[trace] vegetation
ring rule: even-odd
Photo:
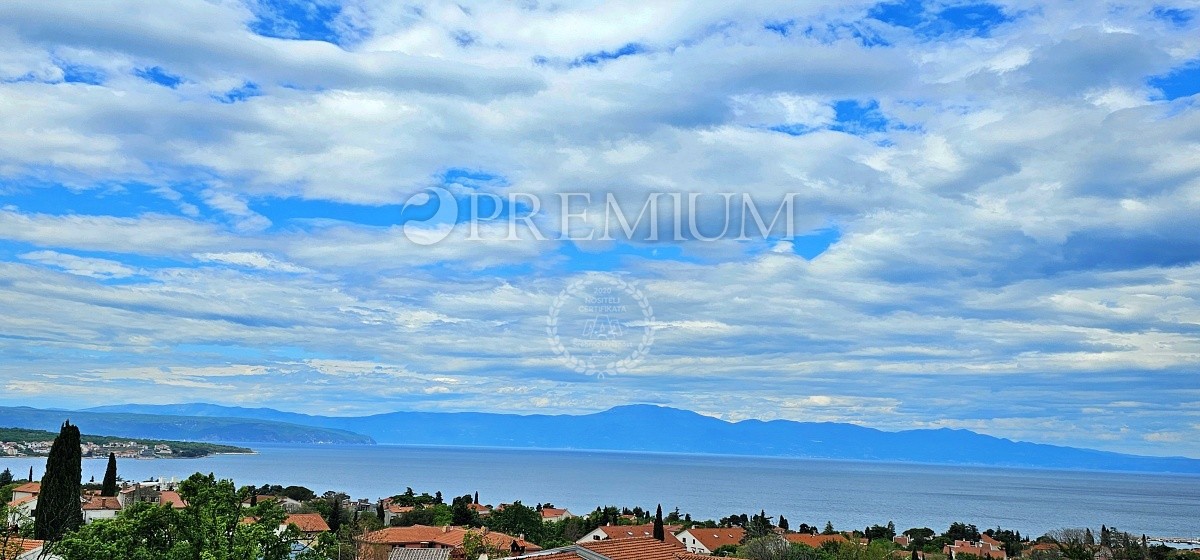
[[[117,484],[117,465],[115,453],[110,452],[107,465],[106,472],[104,476],[100,495],[108,497],[116,496],[118,491]]]
[[[68,421],[63,423],[59,435],[55,438],[48,457],[46,471],[41,483],[41,488],[38,498],[38,506],[35,511],[34,527],[35,537],[40,540],[53,541],[60,539],[63,535],[80,527],[83,521],[80,499],[82,491],[81,485],[82,471],[79,429]]]
[[[219,453],[252,453],[251,449],[241,447],[201,442],[192,442],[135,438],[111,436],[81,435],[81,443],[90,443],[102,446],[130,442],[151,447],[158,445],[167,445],[172,449],[173,453],[172,457],[185,458],[202,457]],[[22,443],[28,443],[53,440],[56,436],[53,432],[18,428],[0,428],[0,441]]]
[[[96,521],[68,535],[53,546],[52,551],[66,560],[89,560],[100,558],[115,560],[240,560],[250,558],[262,560],[284,560],[290,558],[299,534],[292,528],[277,532],[286,514],[274,501],[247,507],[242,504],[250,495],[249,488],[236,490],[232,482],[197,473],[179,485],[179,493],[188,504],[181,510],[166,505],[138,503],[125,509],[114,519]],[[307,551],[297,557],[304,560],[322,558],[314,551]]]

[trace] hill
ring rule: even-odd
[[[101,436],[82,434],[81,444],[100,446],[104,453],[133,443],[146,449],[145,455],[175,458],[192,458],[224,453],[251,453],[251,449],[234,446],[202,442],[189,442],[169,440],[157,440],[110,436]],[[19,444],[32,444],[42,442],[51,442],[57,437],[57,433],[48,431],[17,428],[0,428],[0,441]],[[170,454],[154,454],[157,445],[167,445],[170,449]],[[45,455],[39,450],[26,447],[27,454],[35,456]]]
[[[370,437],[344,430],[250,418],[230,417],[205,417],[156,414],[45,410],[27,407],[0,407],[0,426],[42,430],[58,430],[65,418],[93,433],[102,433],[124,438],[163,439],[208,442],[280,443],[316,443],[369,444],[374,442]]]
[[[261,418],[367,434],[380,443],[427,445],[491,446],[750,455],[1022,467],[1157,472],[1200,473],[1200,460],[1181,457],[1148,457],[1085,449],[1015,441],[963,430],[945,429],[890,432],[851,424],[748,420],[732,423],[684,410],[648,405],[621,406],[602,412],[583,415],[521,415],[478,413],[399,412],[361,417],[331,417],[306,415],[261,408],[241,408],[195,403],[163,406],[125,405],[90,410],[117,412],[177,413],[212,418]]]

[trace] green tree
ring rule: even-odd
[[[41,488],[38,499],[38,506],[35,511],[35,538],[40,540],[57,541],[65,534],[80,527],[83,521],[80,498],[82,493],[81,484],[81,454],[79,429],[65,421],[52,445],[47,461],[46,472],[41,482]]]
[[[831,522],[832,521],[827,521],[827,522],[821,534],[827,535],[831,535],[836,534],[834,527]]]
[[[0,472],[0,486],[5,486],[13,482],[13,476],[11,472],[8,468],[5,468],[3,472]]]
[[[665,530],[663,520],[661,504],[659,504],[657,508],[653,524],[653,538],[660,541],[665,541]]]
[[[110,452],[106,471],[102,483],[101,496],[111,497],[116,496],[118,491],[117,484],[117,465],[115,453]]]
[[[513,536],[526,535],[527,539],[540,545],[543,539],[543,524],[541,515],[534,509],[523,505],[519,500],[514,503],[506,506],[502,509],[493,512],[488,518],[489,526],[496,530]]]

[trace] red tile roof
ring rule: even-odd
[[[36,494],[40,493],[40,482],[28,482],[14,488],[12,492],[20,492]]]
[[[17,507],[24,504],[37,500],[39,498],[36,496],[28,496],[13,500],[8,503],[8,507],[13,508]]]
[[[633,525],[608,525],[599,527],[600,530],[604,532],[608,539],[624,539],[642,537],[653,537],[653,524]],[[674,535],[682,529],[682,525],[664,525],[666,542],[673,543],[681,545]]]
[[[94,496],[81,506],[83,510],[118,510],[123,509],[117,497],[108,497]]]
[[[406,527],[392,527],[364,534],[358,540],[363,543],[397,545],[428,543],[435,543],[449,547],[462,548],[463,538],[468,530],[458,526],[437,527],[417,525]],[[507,551],[515,539],[520,546],[524,546],[527,552],[533,552],[543,550],[538,545],[503,533],[492,531],[484,532],[480,529],[472,529],[482,534],[483,538],[488,544]]]
[[[185,507],[186,503],[177,492],[171,491],[162,491],[160,494],[160,503],[170,505],[175,509],[181,509]]]
[[[709,556],[689,553],[682,550],[677,546],[648,537],[628,538],[593,541],[553,550],[546,554],[529,554],[517,558],[529,558],[529,560],[577,560],[583,557],[578,550],[582,548],[594,554],[610,560],[710,560]]]
[[[540,511],[543,518],[547,518],[558,517],[568,513],[568,510],[564,508],[544,508]]]
[[[714,551],[718,548],[725,545],[739,545],[745,534],[745,530],[741,527],[723,528],[707,528],[693,527],[687,531],[694,538],[702,544],[710,551]]]
[[[321,515],[317,513],[306,513],[304,514],[294,514],[288,515],[283,524],[284,526],[295,525],[301,532],[305,533],[328,532],[330,528],[327,523]]]

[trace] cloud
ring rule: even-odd
[[[210,400],[344,414],[402,409],[584,412],[632,402],[661,402],[720,417],[844,421],[888,428],[961,427],[1010,437],[1148,453],[1200,455],[1200,447],[1176,435],[1198,400],[1192,374],[1200,361],[1200,249],[1193,234],[1200,173],[1195,98],[1178,92],[1164,99],[1154,81],[1200,57],[1194,20],[1154,16],[1170,6],[987,5],[976,15],[922,8],[911,20],[880,15],[873,2],[472,4],[327,3],[304,15],[275,11],[264,4],[117,2],[76,11],[27,1],[0,4],[0,117],[0,271],[2,374],[23,403],[81,407],[143,394],[146,400]],[[653,193],[747,193],[766,203],[794,194],[800,231],[836,231],[820,240],[625,242],[503,241],[503,221],[481,225],[486,241],[472,241],[463,222],[442,242],[425,248],[405,238],[402,202],[431,185],[459,195],[527,193],[549,200],[568,190],[637,205]],[[594,271],[622,274],[642,287],[660,320],[652,352],[638,369],[602,380],[573,373],[555,358],[546,341],[546,315],[555,295],[573,280]],[[554,238],[562,216],[549,204],[537,226]],[[719,207],[700,211],[699,225],[717,223]],[[298,383],[322,389],[300,399]],[[594,214],[579,226],[603,225]]]

